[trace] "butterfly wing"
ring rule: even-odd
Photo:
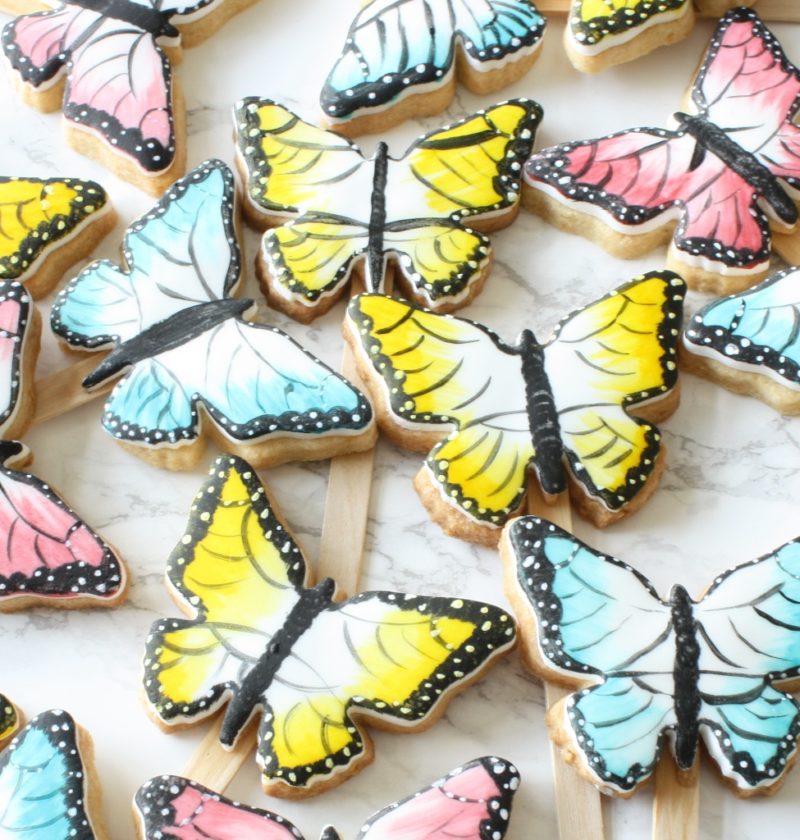
[[[534,454],[528,420],[520,356],[502,344],[497,336],[481,326],[462,319],[438,315],[405,302],[378,295],[360,295],[349,306],[347,330],[376,401],[389,407],[386,426],[403,434],[417,433],[420,445],[427,448],[438,438],[443,438],[429,453],[424,470],[427,478],[447,500],[457,505],[465,517],[496,534],[498,525],[522,505],[526,490],[528,469]]]
[[[93,215],[107,206],[106,192],[95,182],[76,179],[47,179],[0,177],[0,280],[25,280],[36,269],[47,250],[77,234],[82,227],[91,221]]]
[[[0,467],[0,611],[18,609],[33,602],[68,607],[77,601],[95,606],[114,606],[124,599],[127,589],[127,575],[124,565],[109,546],[46,484],[34,475]],[[19,444],[5,443],[3,449],[4,460],[19,451]]]
[[[675,655],[675,642],[669,605],[660,600],[651,584],[635,570],[613,558],[598,553],[567,532],[538,517],[526,516],[514,521],[506,530],[501,550],[506,564],[509,597],[519,608],[523,623],[533,624],[536,633],[525,639],[527,661],[544,678],[579,686],[591,682],[600,683],[571,695],[551,713],[547,721],[562,747],[573,752],[598,785],[627,794],[649,777],[658,759],[665,731],[675,727],[672,677]]]
[[[274,813],[235,802],[188,779],[175,776],[160,776],[151,779],[140,788],[135,797],[134,804],[144,840],[303,840],[302,835],[288,820]]]
[[[695,609],[699,637],[703,640],[699,665],[700,720],[702,733],[712,755],[722,771],[744,793],[765,790],[777,782],[785,769],[794,759],[800,727],[800,707],[791,697],[775,688],[771,683],[795,679],[800,673],[800,541],[795,539],[770,554],[721,574]]]
[[[623,285],[600,300],[571,315],[559,325],[545,351],[545,366],[559,419],[561,438],[579,501],[588,498],[589,503],[600,503],[613,516],[641,494],[648,494],[654,485],[647,483],[655,473],[661,436],[656,427],[627,413],[638,404],[652,404],[669,399],[677,383],[676,348],[680,332],[682,305],[686,290],[683,280],[669,272],[651,272]]]
[[[261,440],[266,436],[320,438],[326,435],[358,434],[371,428],[373,413],[368,402],[346,379],[323,364],[279,329],[230,319],[174,348],[137,363],[133,371],[117,383],[106,404],[103,423],[108,432],[121,439],[154,444],[196,440],[202,430],[197,406],[201,404],[229,440],[239,443]]]
[[[31,301],[23,286],[13,281],[0,281],[0,434],[4,434],[13,425],[26,398],[21,379],[23,350],[28,332]],[[25,388],[30,387],[26,380]]]
[[[20,732],[0,757],[0,806],[3,816],[3,829],[8,836],[24,837],[28,840],[93,840],[96,831],[86,805],[92,771],[81,751],[82,742],[87,736],[82,731],[79,737],[75,723],[66,712],[53,710],[38,715]]]
[[[450,840],[455,837],[465,840],[501,839],[505,836],[513,798],[519,784],[519,774],[511,763],[501,758],[485,757],[472,761],[425,789],[374,814],[357,835],[357,840],[392,840],[401,837],[405,840]]]
[[[684,347],[691,352],[735,367],[767,374],[781,383],[793,388],[800,386],[800,269],[789,269],[777,273],[757,286],[745,292],[714,301],[696,312],[684,334]]]
[[[108,261],[98,261],[87,267],[58,295],[51,314],[51,324],[55,333],[73,346],[92,349],[133,338],[146,329],[193,305],[224,298],[237,285],[240,269],[240,253],[234,230],[233,213],[234,188],[232,172],[221,161],[208,161],[175,183],[151,211],[130,226],[125,236],[124,255],[129,269],[123,270]]]
[[[370,745],[359,725],[360,720],[390,727],[416,728],[438,717],[456,687],[480,675],[494,658],[513,646],[515,635],[513,620],[501,609],[478,602],[380,592],[362,594],[322,611],[292,646],[262,699],[265,711],[259,735],[259,762],[263,768],[264,784],[274,791],[300,790],[337,783],[345,768],[353,769],[369,759]]]
[[[325,114],[336,119],[346,119],[359,110],[380,109],[414,93],[417,86],[444,82],[452,73],[458,39],[462,43],[471,65],[476,70],[490,69],[494,63],[510,56],[521,56],[535,51],[544,31],[544,20],[530,0],[449,0],[439,3],[428,0],[373,0],[360,11],[350,28],[342,53],[330,73],[322,90],[320,101]]]
[[[274,513],[264,489],[253,469],[246,462],[232,456],[222,456],[214,463],[193,504],[185,536],[170,555],[166,572],[171,591],[184,607],[198,616],[193,620],[167,619],[154,623],[146,644],[144,684],[149,707],[162,723],[174,725],[212,715],[241,682],[298,600],[298,590],[306,581],[307,570],[301,552]]]
[[[15,707],[4,695],[0,694],[0,748],[4,747],[6,743],[16,732],[20,724],[19,716]]]

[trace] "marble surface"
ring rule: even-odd
[[[36,457],[35,470],[59,489],[125,556],[134,575],[130,601],[118,610],[73,613],[42,609],[0,618],[0,685],[30,716],[54,705],[66,708],[93,733],[110,837],[125,840],[134,836],[129,803],[137,786],[154,774],[181,771],[205,729],[167,736],[149,721],[138,698],[143,640],[151,621],[177,612],[162,583],[165,558],[182,532],[188,507],[205,471],[183,474],[159,472],[123,451],[99,429],[99,401],[34,429],[26,438]],[[659,490],[642,512],[602,533],[579,521],[576,533],[597,547],[637,565],[663,594],[677,580],[698,596],[719,570],[764,553],[800,533],[800,419],[784,419],[765,406],[686,375],[680,409],[663,426],[669,461]],[[369,814],[476,755],[495,752],[516,762],[523,775],[508,840],[556,837],[549,745],[543,720],[543,688],[512,656],[452,703],[444,719],[425,735],[376,734],[376,763],[335,791],[301,804],[269,800],[261,793],[254,765],[246,764],[229,790],[235,797],[285,813],[312,839],[329,820],[350,838]],[[255,94],[277,98],[309,118],[317,114],[317,93],[347,28],[349,2],[260,0],[204,44],[187,52],[177,72],[187,101],[190,165],[212,155],[233,161],[230,108],[236,97]],[[528,95],[540,101],[546,110],[538,146],[643,124],[660,125],[679,104],[683,89],[703,49],[712,25],[703,21],[687,41],[599,77],[580,76],[566,61],[560,43],[563,18],[552,18],[542,57],[530,74],[501,95]],[[587,242],[558,232],[524,212],[513,227],[494,236],[497,262],[483,293],[465,312],[511,339],[525,326],[544,336],[561,315],[643,270],[662,267],[663,251],[630,263],[617,262]],[[410,484],[421,459],[383,442],[378,447],[364,567],[364,586],[483,598],[504,605],[498,559],[493,552],[447,538],[428,519]],[[28,110],[14,96],[8,75],[0,83],[3,132],[0,171],[11,174],[86,176],[98,179],[108,188],[122,221],[95,256],[116,258],[124,224],[148,209],[153,200],[61,145],[59,116]],[[705,764],[702,774],[701,836],[741,840],[763,834],[766,821],[778,837],[796,834],[800,772],[791,773],[784,788],[772,798],[738,801]],[[318,550],[328,467],[320,463],[272,469],[263,476],[312,562]],[[332,365],[339,365],[341,305],[307,329],[273,313],[268,316]],[[645,789],[631,801],[609,803],[604,811],[610,838],[648,837],[653,793]],[[445,115],[402,126],[386,136],[398,154],[416,133],[493,101],[462,92]],[[774,26],[790,55],[800,60],[800,26]],[[40,373],[68,364],[48,334]],[[247,232],[246,250],[250,290],[257,237]],[[368,136],[362,145],[370,151],[377,140]],[[701,301],[692,294],[690,310]]]

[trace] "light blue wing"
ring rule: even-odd
[[[121,439],[153,444],[195,439],[198,435],[198,407],[200,403],[230,439],[247,442],[268,435],[319,435],[363,431],[373,422],[370,404],[349,382],[316,359],[280,330],[230,319],[179,346],[139,363],[117,384],[108,401],[103,422],[108,431]]]
[[[673,671],[674,643],[671,639],[670,607],[659,598],[650,583],[632,568],[611,557],[598,553],[567,532],[539,517],[527,516],[516,520],[506,533],[517,561],[517,584],[526,598],[537,625],[538,643],[544,658],[559,675],[602,677],[620,671],[652,669]]]
[[[343,51],[325,83],[321,96],[322,109],[331,117],[345,119],[360,109],[384,106],[403,95],[414,92],[414,86],[433,83],[444,78],[451,70],[454,62],[456,38],[460,40],[471,61],[477,65],[502,59],[511,54],[529,52],[537,46],[543,34],[545,22],[530,0],[373,0],[356,17],[349,31]]]
[[[86,776],[78,747],[74,721],[66,712],[50,711],[35,717],[0,756],[0,836],[17,840],[92,840],[95,836],[84,808]]]
[[[85,269],[56,297],[51,316],[52,329],[71,345],[92,348],[130,339],[152,325],[193,305],[224,298],[239,279],[240,254],[235,235],[233,215],[234,185],[231,170],[221,161],[208,161],[177,182],[152,210],[129,228],[125,238],[124,253],[128,271],[108,261],[95,262]]]
[[[685,330],[685,340],[689,350],[712,358],[769,372],[780,380],[785,380],[792,385],[800,386],[800,269],[792,268],[778,273],[750,290],[715,301],[697,312]]]

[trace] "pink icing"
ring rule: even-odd
[[[10,298],[0,302],[0,330],[16,335],[19,331],[21,312],[21,307],[19,301]]]

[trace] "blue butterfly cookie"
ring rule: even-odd
[[[110,434],[149,462],[173,469],[191,468],[201,457],[206,436],[211,436],[221,448],[247,458],[257,466],[292,460],[325,458],[370,447],[376,437],[371,407],[359,391],[278,329],[244,320],[254,301],[232,297],[240,281],[240,252],[235,232],[233,175],[223,162],[208,161],[174,184],[151,211],[130,226],[124,239],[124,267],[105,260],[92,263],[60,293],[52,310],[52,329],[72,347],[89,350],[114,349],[83,382],[85,388],[97,387],[123,373],[106,404],[103,425]]]
[[[567,532],[536,516],[518,518],[506,527],[501,543],[507,592],[520,622],[524,660],[541,678],[577,689],[549,710],[547,720],[552,738],[578,770],[604,793],[626,797],[651,776],[663,751],[670,749],[681,771],[695,766],[701,738],[719,769],[741,797],[774,791],[796,758],[800,719],[800,704],[785,691],[800,678],[800,538],[788,543],[769,554],[720,574],[698,602],[680,585],[674,586],[666,599],[660,597],[650,582],[632,567],[592,549]]]

